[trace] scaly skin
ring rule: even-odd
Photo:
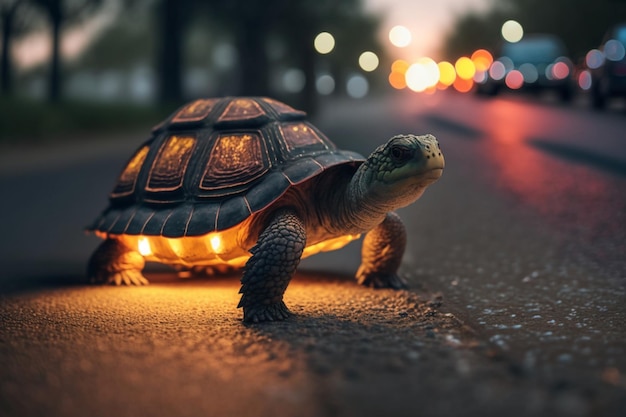
[[[241,282],[242,286],[240,290],[242,296],[238,307],[243,307],[244,321],[249,322],[255,322],[282,320],[290,316],[290,312],[283,301],[283,295],[300,261],[303,250],[306,244],[306,232],[302,220],[292,211],[285,209],[276,213],[266,229],[260,235],[257,243],[251,250],[252,256],[246,264]]]
[[[441,175],[444,163],[437,141],[431,136],[400,135],[375,150],[349,179],[349,171],[338,171],[341,175],[323,175],[306,187],[298,188],[295,194],[288,193],[281,198],[282,208],[264,214],[258,228],[247,238],[254,239],[258,235],[243,273],[239,307],[243,308],[245,322],[256,322],[283,320],[291,315],[283,301],[283,295],[298,265],[307,240],[307,225],[312,228],[311,233],[327,232],[330,237],[352,234],[367,233],[363,242],[362,263],[356,275],[359,284],[379,288],[405,288],[406,284],[397,274],[406,245],[406,231],[400,219],[392,210],[409,205],[421,196],[425,189]],[[114,238],[107,238],[90,258],[88,273],[93,283],[140,285],[149,283],[141,274],[145,261],[139,253],[126,247]],[[305,197],[301,201],[296,198],[289,200],[289,195]]]
[[[377,288],[387,288],[400,289],[407,288],[407,284],[397,273],[406,245],[406,230],[399,216],[394,211],[386,214],[385,220],[366,235],[363,242],[362,253],[362,263],[356,274],[357,282],[362,285]]]

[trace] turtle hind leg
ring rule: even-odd
[[[92,255],[88,264],[87,274],[90,281],[95,284],[130,285],[148,285],[148,281],[141,272],[145,265],[145,261],[142,255],[138,252],[133,250],[122,244],[119,240],[112,238],[107,238],[96,250]]]
[[[385,288],[402,289],[407,288],[407,284],[397,273],[400,266],[406,245],[406,230],[400,218],[396,213],[389,212],[383,222],[366,234],[363,242],[362,253],[362,262],[356,274],[357,282],[362,285],[377,288]]]
[[[240,292],[242,296],[238,306],[243,308],[244,322],[258,322],[282,320],[288,318],[291,314],[283,301],[283,295],[300,261],[301,256],[306,243],[306,234],[303,222],[296,214],[288,210],[284,210],[275,214],[270,223],[260,235],[257,243],[251,250],[252,256],[245,265]]]

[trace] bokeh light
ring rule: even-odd
[[[465,79],[458,77],[454,81],[453,85],[454,89],[462,93],[466,93],[470,91],[471,91],[472,87],[473,87],[474,83],[472,79]]]
[[[501,30],[502,37],[507,41],[512,43],[519,42],[523,37],[524,32],[522,25],[518,22],[514,20],[508,20],[502,25]]]
[[[406,72],[409,68],[409,64],[406,60],[398,59],[393,62],[391,66],[391,72],[389,75],[388,79],[391,86],[396,89],[403,89],[407,87],[405,77]]]
[[[362,98],[366,96],[369,90],[369,84],[366,78],[359,74],[355,74],[350,76],[347,82],[346,87],[347,92],[350,97],[355,98]]]
[[[362,53],[359,57],[359,65],[364,71],[369,72],[374,71],[378,67],[379,63],[379,59],[375,52],[367,51]]]
[[[578,77],[578,82],[579,86],[581,89],[586,91],[590,89],[592,85],[592,78],[591,74],[588,70],[585,70],[581,71]]]
[[[491,78],[497,81],[502,80],[505,76],[507,71],[505,66],[503,62],[499,60],[493,63],[489,70],[489,74]]]
[[[474,75],[473,80],[476,84],[477,83],[483,84],[487,82],[488,78],[488,72],[486,71],[476,71],[475,75]]]
[[[412,90],[416,92],[422,92],[431,87],[435,87],[439,79],[439,69],[437,63],[430,58],[425,57],[410,66],[406,72],[406,85]]]
[[[570,72],[568,65],[564,62],[556,62],[548,67],[547,72],[549,69],[550,75],[548,78],[555,79],[559,80],[564,79],[569,76]]]
[[[585,62],[588,68],[592,69],[596,69],[603,65],[605,58],[604,53],[597,49],[592,49],[587,53],[585,58]]]
[[[391,86],[396,89],[400,90],[406,88],[407,86],[406,82],[405,75],[404,73],[396,72],[392,71],[389,75],[388,79]]]
[[[493,57],[491,53],[484,49],[478,49],[471,55],[471,59],[474,64],[476,71],[483,71],[483,72],[488,70],[493,61]]]
[[[402,48],[408,46],[412,40],[412,36],[410,30],[404,26],[398,25],[392,28],[389,33],[389,40],[394,46]]]
[[[626,54],[626,49],[623,44],[619,41],[615,39],[609,39],[605,44],[603,49],[606,59],[613,61],[619,61],[623,59]]]
[[[302,91],[305,85],[306,80],[304,72],[299,69],[293,68],[289,69],[283,74],[282,81],[285,91],[292,93],[298,93]]]
[[[320,32],[315,38],[314,42],[314,46],[317,52],[321,54],[327,54],[331,52],[334,48],[335,44],[335,40],[331,33],[325,32]]]
[[[316,89],[320,95],[327,95],[332,94],[335,88],[335,79],[330,75],[326,74],[320,76],[316,81]]]
[[[439,83],[446,87],[452,85],[457,77],[456,76],[456,72],[454,67],[451,63],[446,61],[438,62],[439,76]]]
[[[394,72],[400,73],[404,75],[408,69],[410,65],[407,61],[401,59],[397,59],[399,60],[394,61],[391,66],[391,71]]]
[[[467,80],[472,79],[476,71],[475,66],[471,59],[467,57],[461,57],[456,61],[455,65],[455,69],[458,77]]]
[[[508,88],[515,90],[515,89],[519,89],[523,86],[524,80],[523,74],[518,70],[512,70],[506,75],[505,82]]]
[[[539,72],[536,66],[530,63],[524,63],[520,65],[519,70],[522,73],[524,81],[528,83],[534,83],[538,80],[539,76]]]

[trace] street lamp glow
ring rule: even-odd
[[[412,36],[410,30],[404,26],[398,25],[392,28],[389,33],[389,39],[391,43],[395,46],[400,48],[408,46],[412,40]]]
[[[518,22],[514,20],[508,20],[502,25],[501,32],[503,38],[507,41],[512,43],[516,43],[522,39],[524,33],[522,25]]]
[[[439,80],[440,74],[438,65],[430,58],[425,57],[409,67],[405,75],[407,87],[416,92],[422,92],[436,85]]]
[[[317,52],[321,54],[328,54],[333,50],[335,45],[335,40],[331,33],[325,32],[320,32],[316,37],[314,41],[314,46]]]
[[[375,53],[370,51],[366,51],[361,54],[359,58],[359,65],[364,71],[369,72],[374,71],[378,67],[379,63],[379,58]]]

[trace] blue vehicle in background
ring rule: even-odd
[[[496,95],[504,89],[511,91],[542,91],[549,90],[556,91],[562,101],[570,101],[573,95],[574,85],[572,81],[573,65],[561,40],[555,36],[546,34],[532,34],[515,43],[506,42],[502,44],[496,58],[488,70],[475,78],[477,93],[492,96]]]

